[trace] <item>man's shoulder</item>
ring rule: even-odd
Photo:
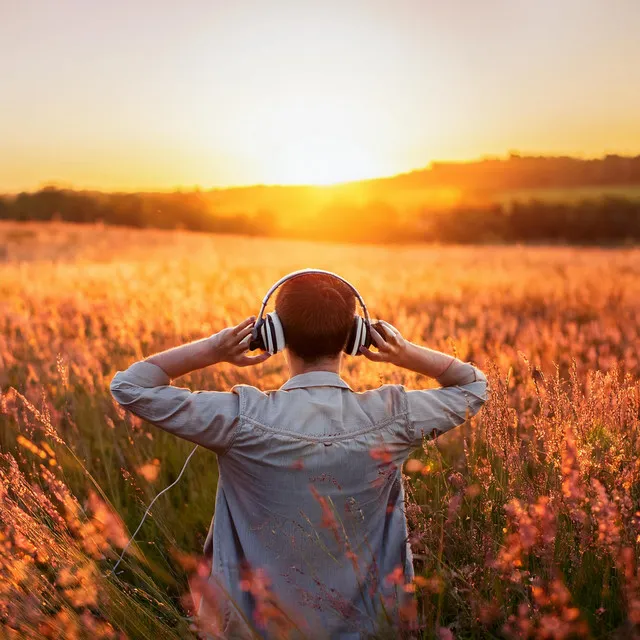
[[[382,406],[389,415],[396,415],[406,413],[406,398],[404,385],[399,384],[383,384],[381,386],[354,393],[360,402],[365,403],[369,403]]]
[[[249,384],[241,383],[233,386],[230,391],[238,395],[242,398],[245,397],[259,399],[265,399],[274,392],[270,390],[263,390],[255,386]]]
[[[360,395],[372,394],[387,395],[402,395],[405,390],[404,386],[400,384],[385,383],[377,387],[372,388],[357,392]]]

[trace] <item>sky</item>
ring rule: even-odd
[[[110,190],[168,189],[259,184],[328,183],[394,174],[426,166],[433,160],[463,160],[511,152],[597,157],[607,153],[639,154],[640,145],[640,0],[180,0],[0,0],[0,193],[34,189],[46,184]]]

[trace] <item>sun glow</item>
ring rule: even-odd
[[[288,141],[283,146],[273,162],[271,170],[280,176],[278,182],[290,184],[305,184],[327,185],[352,180],[377,177],[380,172],[372,155],[365,149],[350,141],[327,135],[323,136],[311,131],[307,136]]]
[[[287,101],[282,97],[274,104],[259,106],[252,119],[252,125],[245,130],[246,139],[240,146],[250,150],[252,163],[268,183],[325,185],[360,179],[375,178],[393,172],[393,168],[382,160],[380,126],[376,135],[376,123],[371,120],[361,105],[324,97],[310,92]]]

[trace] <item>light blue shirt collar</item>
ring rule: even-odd
[[[293,389],[300,388],[328,386],[350,389],[349,385],[337,374],[329,371],[312,371],[297,375],[289,379],[280,389],[286,391]]]

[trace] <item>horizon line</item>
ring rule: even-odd
[[[488,161],[506,161],[514,159],[563,159],[587,161],[598,160],[604,160],[609,157],[616,157],[628,159],[640,158],[640,153],[619,153],[606,151],[599,155],[575,154],[554,154],[523,152],[516,150],[510,150],[502,154],[485,154],[474,158],[445,160],[431,160],[425,165],[393,174],[327,183],[296,182],[288,183],[252,183],[205,187],[199,184],[187,185],[175,185],[165,188],[114,189],[95,187],[77,186],[61,181],[43,181],[36,187],[14,191],[2,191],[0,195],[7,196],[16,196],[22,193],[32,193],[49,189],[65,190],[80,192],[92,192],[118,194],[178,193],[224,191],[264,188],[303,188],[326,189],[392,179],[417,173],[431,171],[437,165],[451,165],[476,164]]]

